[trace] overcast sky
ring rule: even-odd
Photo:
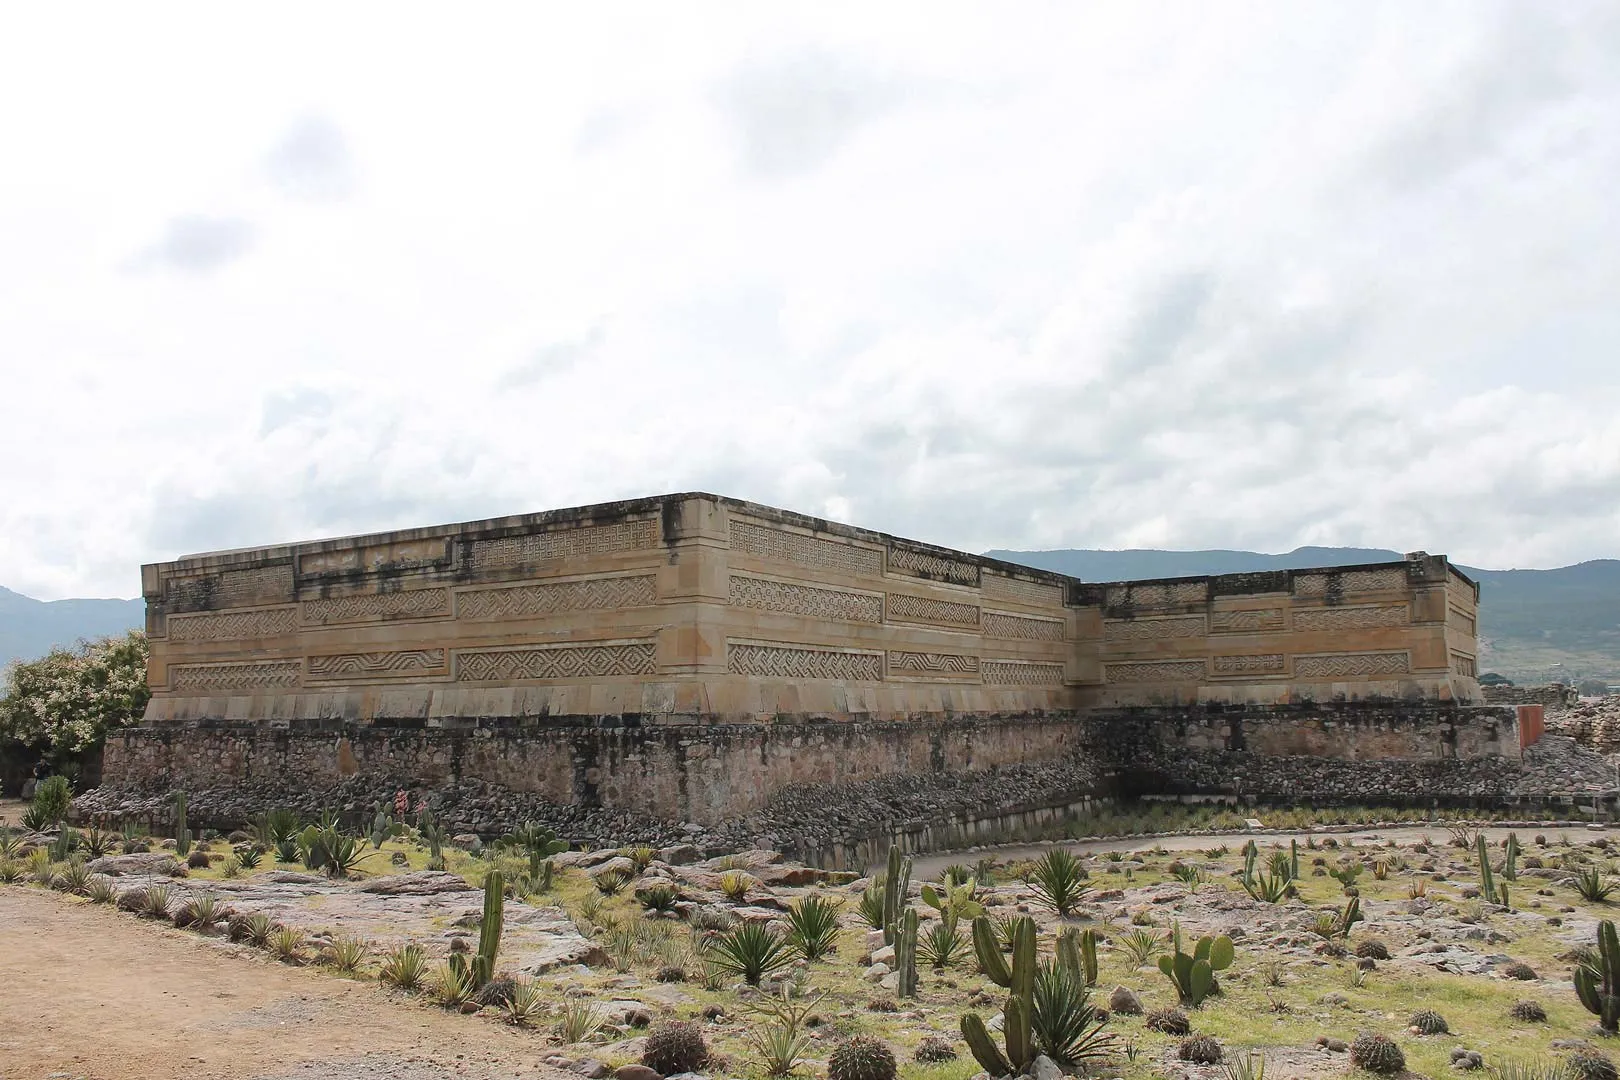
[[[1620,553],[1620,6],[1610,3],[943,4],[928,4],[278,5],[9,5],[0,33],[0,584],[43,598],[139,593],[138,564],[194,551],[516,513],[679,490],[711,490],[962,548],[1376,546],[1446,552],[1474,566],[1549,566]]]

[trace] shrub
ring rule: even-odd
[[[1533,1000],[1524,1000],[1515,1003],[1510,1010],[1510,1016],[1515,1020],[1525,1022],[1544,1022],[1548,1019],[1546,1011],[1541,1003]]]
[[[169,919],[172,900],[172,890],[166,885],[149,885],[144,890],[144,896],[137,914],[143,917]]]
[[[1568,1074],[1577,1080],[1617,1080],[1617,1072],[1614,1063],[1606,1056],[1591,1047],[1579,1047],[1570,1052],[1564,1060]]]
[[[102,874],[92,874],[86,885],[85,894],[92,902],[100,904],[113,903],[117,898],[117,890],[112,878]]]
[[[406,991],[413,991],[419,988],[425,980],[427,972],[427,959],[425,951],[417,944],[406,944],[395,949],[386,956],[378,974],[379,980]]]
[[[1070,917],[1090,891],[1082,884],[1087,875],[1081,862],[1068,851],[1059,848],[1048,851],[1032,868],[1030,883],[1039,902],[1062,917]]]
[[[856,1035],[837,1044],[828,1061],[828,1080],[894,1080],[897,1068],[893,1053],[881,1040],[868,1036]]]
[[[794,960],[793,949],[780,934],[761,923],[746,922],[717,939],[712,948],[712,962],[729,974],[740,975],[750,986],[757,986],[763,976],[790,966]]]
[[[1449,1032],[1449,1026],[1444,1017],[1436,1011],[1428,1009],[1424,1009],[1413,1014],[1409,1021],[1409,1027],[1413,1028],[1423,1035],[1430,1035],[1445,1034]]]
[[[29,810],[24,816],[23,822],[26,827],[37,831],[57,825],[65,818],[71,802],[72,794],[69,782],[64,776],[53,775],[40,782],[35,790]],[[32,814],[34,823],[30,824],[30,814]]]
[[[1185,1013],[1176,1008],[1163,1008],[1150,1011],[1145,1018],[1145,1027],[1173,1036],[1184,1036],[1190,1033],[1190,1021]]]
[[[738,921],[738,917],[725,908],[709,905],[701,905],[692,909],[689,915],[689,925],[696,930],[725,932],[734,928]]]
[[[1370,1072],[1388,1074],[1400,1072],[1405,1069],[1405,1057],[1399,1046],[1387,1036],[1372,1032],[1359,1033],[1351,1044],[1349,1052],[1352,1065]]]
[[[1539,977],[1536,971],[1527,964],[1521,961],[1514,961],[1504,966],[1501,971],[1506,977],[1522,981],[1534,981]]]
[[[951,1041],[939,1036],[927,1036],[919,1044],[914,1054],[914,1060],[921,1064],[937,1064],[957,1060],[958,1053]]]
[[[672,1021],[656,1025],[646,1037],[641,1063],[665,1076],[699,1071],[709,1062],[710,1052],[699,1025],[691,1022]]]
[[[834,953],[840,932],[838,922],[839,903],[819,895],[810,895],[797,900],[787,913],[790,927],[789,940],[807,961],[816,961]]]
[[[207,869],[211,863],[207,852],[199,848],[192,851],[186,858],[186,864],[189,869]]]
[[[1208,1035],[1195,1035],[1184,1039],[1178,1046],[1177,1055],[1180,1060],[1191,1063],[1203,1065],[1219,1065],[1223,1059],[1223,1049],[1218,1040]]]
[[[529,1026],[543,1013],[544,999],[539,986],[534,979],[513,980],[509,994],[498,1003],[507,1022],[519,1026]]]
[[[1382,940],[1375,938],[1364,938],[1355,945],[1354,955],[1359,958],[1380,961],[1388,961],[1391,957],[1388,947]]]

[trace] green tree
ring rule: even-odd
[[[16,742],[58,764],[101,746],[108,732],[140,721],[150,694],[146,682],[148,644],[144,633],[132,630],[129,634],[80,643],[75,649],[57,648],[35,661],[14,661],[5,669],[3,694],[0,698],[0,741]]]

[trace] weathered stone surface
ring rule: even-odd
[[[357,886],[357,891],[387,895],[429,895],[477,891],[463,877],[445,872],[423,870],[365,880]]]
[[[185,872],[179,861],[173,856],[163,852],[147,852],[103,857],[92,860],[86,866],[90,872],[113,876],[134,875],[182,876]]]

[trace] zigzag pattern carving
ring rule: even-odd
[[[1106,665],[1106,682],[1111,683],[1176,682],[1200,682],[1207,676],[1204,661],[1161,661],[1136,663],[1110,663]]]
[[[1062,607],[1064,598],[1062,587],[1004,577],[992,572],[983,574],[981,584],[984,596],[988,599],[1017,602],[1046,607]]]
[[[1128,641],[1195,638],[1205,636],[1205,618],[1200,616],[1123,620],[1106,620],[1104,627],[1105,641]]]
[[[1285,671],[1285,657],[1281,654],[1243,655],[1229,655],[1215,656],[1212,661],[1212,671],[1217,675],[1250,674],[1277,674]]]
[[[955,677],[976,675],[979,670],[979,657],[968,655],[902,651],[891,651],[887,654],[890,673],[921,673]]]
[[[309,657],[309,679],[314,680],[335,680],[349,678],[388,678],[440,673],[445,665],[445,650],[441,648],[430,649],[340,654]]]
[[[741,643],[729,643],[727,653],[727,670],[733,674],[777,678],[804,679],[832,679],[850,681],[882,681],[882,653],[807,648],[791,646],[771,646]]]
[[[644,520],[576,528],[472,542],[469,546],[469,565],[475,569],[501,568],[558,559],[654,548],[658,545],[660,533],[657,521]]]
[[[652,641],[595,645],[564,645],[511,650],[459,652],[456,661],[456,681],[506,681],[647,675],[656,672],[655,648]]]
[[[1377,591],[1402,590],[1407,587],[1407,577],[1404,567],[1387,567],[1373,570],[1347,571],[1335,574],[1296,575],[1293,582],[1294,595],[1309,596],[1327,595],[1330,590],[1330,582],[1337,580],[1337,591],[1341,594],[1348,594]]]
[[[888,550],[888,570],[896,572],[959,584],[977,586],[980,582],[980,567],[976,564],[959,561],[903,547],[898,547],[891,545]]]
[[[882,622],[883,598],[879,595],[820,588],[740,575],[730,575],[728,601],[733,606],[776,612],[809,616],[831,620],[877,624]]]
[[[1065,636],[1065,623],[1061,620],[1037,618],[990,611],[984,611],[982,621],[983,632],[986,636],[999,638],[1046,641],[1063,641]]]
[[[176,666],[170,669],[170,680],[174,691],[208,692],[213,691],[248,691],[295,687],[299,684],[302,666],[299,660],[250,663]]]
[[[1161,607],[1205,602],[1208,598],[1208,585],[1206,581],[1154,583],[1114,586],[1106,590],[1106,603],[1111,607],[1130,605],[1138,607]]]
[[[165,597],[170,613],[216,608],[237,608],[292,602],[294,598],[293,572],[290,564],[183,577],[170,577],[165,583]]]
[[[1280,631],[1285,628],[1284,613],[1280,608],[1238,611],[1212,612],[1210,616],[1210,633],[1259,633]]]
[[[980,624],[980,610],[978,606],[913,595],[890,593],[887,598],[887,611],[890,621],[909,621],[975,627]]]
[[[449,605],[448,590],[440,588],[411,591],[361,595],[306,601],[302,606],[304,620],[309,623],[326,624],[375,620],[425,618],[446,614]]]
[[[730,544],[733,549],[757,557],[809,567],[867,576],[882,576],[882,553],[875,550],[766,527],[742,521],[732,521],[730,528]]]
[[[1338,678],[1408,674],[1410,669],[1408,654],[1403,652],[1367,653],[1295,656],[1295,679],[1322,678]]]
[[[458,616],[469,619],[497,619],[554,614],[561,612],[630,608],[653,605],[657,599],[655,578],[650,575],[627,577],[613,577],[485,590],[458,592],[456,603]]]
[[[1384,605],[1361,607],[1334,607],[1310,610],[1297,610],[1294,614],[1294,630],[1299,631],[1329,631],[1404,626],[1409,623],[1409,608],[1405,605]]]
[[[193,641],[246,640],[297,632],[298,626],[296,608],[276,608],[267,610],[173,616],[168,619],[168,638],[174,641]]]
[[[1062,685],[1064,676],[1063,664],[1033,663],[991,660],[984,660],[981,665],[982,681],[990,685]]]

